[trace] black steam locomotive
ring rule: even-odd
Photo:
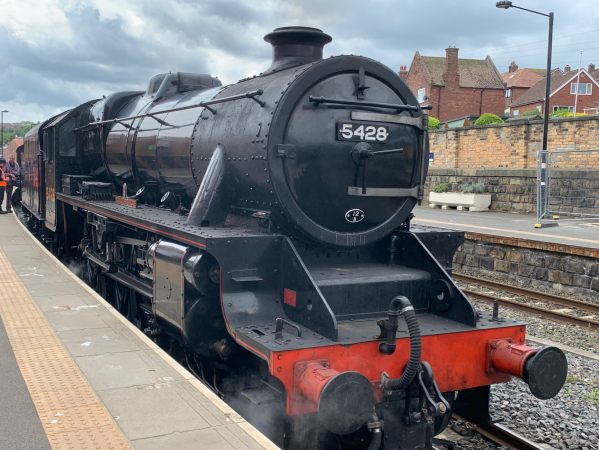
[[[286,26],[265,36],[274,48],[274,62],[264,73],[228,86],[208,75],[169,73],[153,76],[145,92],[121,92],[79,106],[44,122],[26,135],[23,162],[23,206],[29,226],[62,257],[78,257],[84,265],[83,277],[150,336],[167,347],[252,422],[285,448],[345,448],[424,449],[432,447],[433,437],[444,429],[453,410],[480,423],[488,423],[489,386],[517,376],[525,380],[538,398],[551,398],[561,389],[567,371],[564,355],[554,347],[538,351],[524,346],[525,324],[478,313],[448,275],[453,254],[464,237],[458,232],[410,227],[411,210],[422,199],[428,159],[427,118],[411,92],[393,71],[371,59],[355,56],[322,57],[322,48],[332,38],[318,29]]]

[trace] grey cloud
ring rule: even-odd
[[[7,69],[0,71],[0,102],[42,105],[46,109],[67,108],[91,98],[122,89],[144,88],[148,79],[156,73],[172,70],[213,73],[226,82],[232,82],[247,75],[245,67],[266,68],[272,51],[261,37],[276,27],[291,25],[317,26],[333,36],[334,40],[325,50],[326,55],[345,53],[361,54],[379,60],[396,71],[401,64],[409,65],[415,51],[430,55],[443,55],[448,44],[458,46],[462,57],[481,58],[489,54],[500,69],[505,69],[510,60],[515,59],[519,64],[540,67],[544,66],[546,31],[546,19],[521,11],[495,9],[495,1],[468,0],[456,1],[380,0],[304,0],[300,2],[269,0],[262,2],[235,0],[182,0],[141,2],[135,13],[154,32],[137,37],[123,19],[102,17],[88,0],[81,0],[78,7],[65,12],[75,36],[67,43],[50,39],[30,45],[0,26],[0,61],[10,61]],[[543,11],[554,10],[556,14],[554,62],[558,65],[578,63],[578,49],[585,49],[584,65],[591,61],[599,64],[599,50],[592,41],[599,11],[593,0],[566,3],[559,0],[521,0],[522,6]],[[216,73],[213,60],[216,51],[229,56],[222,73]],[[32,117],[13,117],[13,120],[35,119],[36,110],[31,110]]]

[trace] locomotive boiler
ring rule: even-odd
[[[213,76],[173,72],[154,76],[144,92],[121,92],[81,105],[43,123],[26,135],[23,201],[29,224],[63,257],[77,257],[84,265],[84,278],[149,335],[172,350],[196,374],[279,444],[287,448],[343,448],[426,449],[446,426],[453,410],[480,423],[488,423],[489,386],[516,377],[524,379],[538,398],[550,398],[558,393],[566,377],[565,357],[557,348],[533,349],[524,345],[525,324],[479,313],[450,278],[451,259],[464,235],[446,230],[411,227],[411,211],[422,198],[428,159],[427,117],[409,89],[395,73],[377,61],[355,55],[322,59],[323,46],[332,38],[314,27],[283,27],[264,36],[274,54],[271,66],[259,75],[225,86]]]

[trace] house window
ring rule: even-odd
[[[505,96],[506,98],[510,98],[512,94],[512,89],[506,89],[505,92]]]
[[[418,92],[417,99],[420,104],[421,103],[425,101],[425,88],[420,88],[419,90],[418,88]]]
[[[576,89],[578,85],[578,95],[591,95],[592,93],[592,83],[571,83],[571,94],[576,94]]]
[[[537,107],[536,105],[536,110],[539,112],[543,111],[542,110],[542,106],[538,105]]]
[[[517,108],[516,110],[513,110],[512,114],[514,115],[512,116],[517,116],[519,115],[519,111]]]
[[[574,107],[572,106],[562,106],[557,105],[553,106],[553,112],[562,111],[568,111],[572,112],[574,111]]]

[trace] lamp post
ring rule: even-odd
[[[3,117],[4,113],[8,113],[8,110],[4,110],[0,111],[0,157],[4,157],[4,149],[3,130]]]
[[[535,228],[542,228],[541,221],[547,213],[548,201],[548,161],[548,150],[547,146],[548,136],[549,109],[551,66],[552,42],[554,12],[551,12],[547,14],[529,9],[513,5],[511,1],[497,1],[496,7],[502,9],[514,8],[526,11],[547,17],[549,19],[548,40],[547,55],[546,76],[543,131],[542,142],[542,149],[538,152],[537,183],[537,220],[535,224]]]

